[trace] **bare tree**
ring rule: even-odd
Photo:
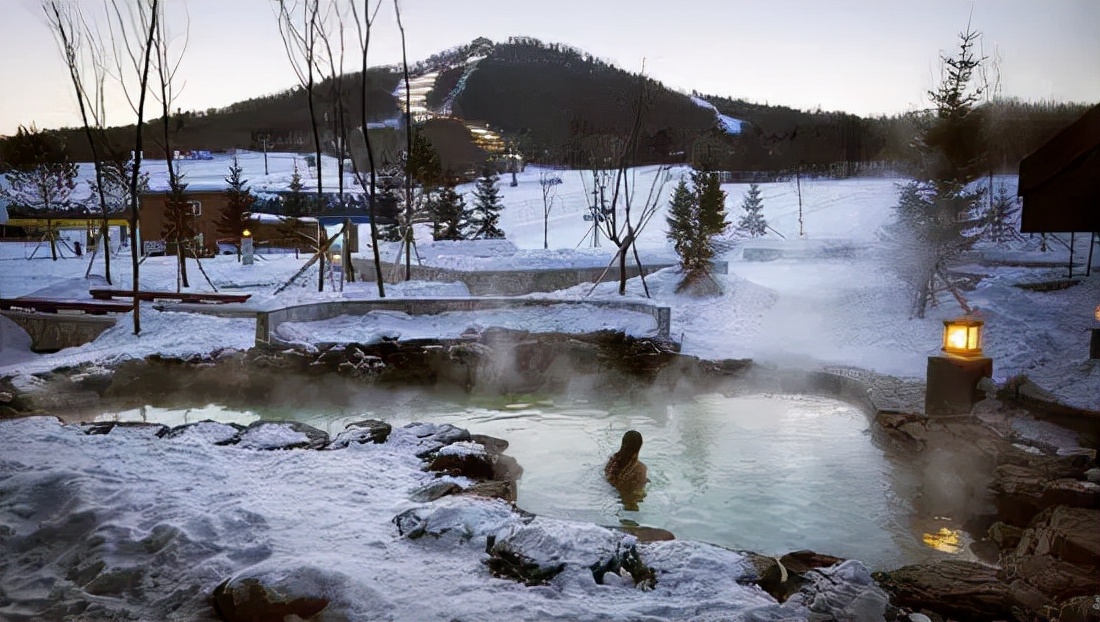
[[[615,159],[616,165],[611,192],[610,204],[604,207],[601,202],[600,213],[593,219],[593,227],[602,229],[605,236],[618,247],[611,263],[619,262],[619,295],[625,295],[627,278],[626,265],[628,252],[633,254],[645,292],[649,296],[648,286],[645,281],[644,270],[636,246],[637,237],[653,217],[659,205],[664,186],[669,180],[667,165],[659,167],[639,210],[634,209],[637,193],[636,171],[632,169],[645,114],[650,105],[651,95],[648,82],[643,72],[639,77],[639,91],[632,106],[634,115],[631,127],[625,139],[610,141],[618,148]]]
[[[411,251],[414,240],[413,222],[414,210],[412,194],[412,145],[413,141],[410,84],[405,32],[401,17],[399,0],[394,0],[394,9],[401,38],[402,50],[402,63],[405,92],[405,122],[406,150],[404,178],[405,202],[405,222],[402,228],[402,241],[405,252],[405,280],[411,280]]]
[[[326,54],[328,77],[330,85],[329,96],[330,110],[332,114],[331,127],[332,142],[337,156],[337,169],[338,201],[341,208],[346,206],[344,171],[345,154],[347,149],[347,118],[344,76],[344,66],[346,47],[345,29],[346,13],[342,3],[337,1],[329,7],[319,25],[318,32]],[[341,246],[341,261],[344,278],[351,283],[355,280],[355,270],[351,261],[350,244],[350,237],[352,229],[350,219],[345,219],[343,239]],[[334,53],[334,39],[337,47]],[[350,8],[354,9],[353,0]]]
[[[363,172],[359,170],[356,159],[352,159],[353,172],[360,186],[368,189],[369,199],[370,229],[375,277],[380,299],[385,297],[383,274],[378,242],[377,211],[377,179],[375,158],[369,131],[368,110],[368,84],[367,80],[368,56],[371,28],[383,0],[377,0],[373,11],[370,10],[370,0],[363,0],[362,16],[356,11],[354,0],[351,4],[352,9],[351,13],[356,25],[357,37],[361,53],[361,74],[360,125],[368,158],[369,180],[365,179]]]
[[[544,249],[548,249],[548,224],[549,216],[553,206],[556,193],[556,185],[561,182],[560,177],[548,171],[543,171],[539,176],[544,212]]]
[[[144,115],[144,106],[148,90],[149,74],[154,50],[160,6],[159,0],[141,0],[124,4],[117,0],[109,0],[107,5],[109,40],[113,45],[112,53],[117,79],[136,117],[135,130],[135,143],[130,174],[130,238],[133,279],[133,313],[134,335],[140,334],[139,276],[139,256],[137,238],[139,223],[139,212]]]
[[[320,63],[318,44],[321,43],[322,17],[320,0],[275,0],[279,29],[288,58],[297,77],[306,94],[314,145],[317,186],[317,209],[323,204],[322,148],[316,101],[316,87]],[[320,260],[318,291],[324,291],[324,256]],[[318,235],[318,248],[322,236],[319,230]]]
[[[159,88],[154,97],[161,103],[162,146],[165,156],[169,184],[165,198],[166,238],[171,237],[174,241],[177,258],[177,289],[190,287],[187,272],[187,255],[193,255],[198,263],[198,256],[192,244],[196,234],[192,204],[187,198],[185,183],[175,161],[175,152],[171,138],[171,113],[172,103],[179,91],[176,76],[189,36],[188,20],[184,20],[184,36],[178,53],[174,53],[164,17],[162,4],[154,44],[155,58]]]
[[[85,136],[91,151],[96,181],[94,185],[102,217],[99,235],[101,241],[91,254],[85,278],[89,276],[97,254],[103,248],[105,276],[108,285],[112,284],[110,265],[108,206],[104,190],[103,175],[103,165],[99,151],[99,143],[102,139],[103,133],[105,66],[102,61],[103,49],[80,11],[80,6],[72,3],[63,3],[58,0],[45,0],[41,7],[54,34],[67,67],[77,100]],[[89,66],[92,75],[88,77],[85,72]]]

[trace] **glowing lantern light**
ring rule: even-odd
[[[944,321],[943,345],[942,350],[949,354],[969,358],[982,357],[981,337],[983,321],[971,318],[965,317],[957,319]]]
[[[252,235],[250,230],[245,228],[242,232],[242,236],[247,238],[251,236]]]
[[[1100,305],[1098,305],[1095,310],[1094,316],[1099,322],[1100,320]]]

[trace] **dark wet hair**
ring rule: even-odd
[[[634,430],[628,430],[623,436],[620,449],[616,455],[622,458],[632,457],[636,458],[640,451],[643,442],[642,435],[638,432]]]

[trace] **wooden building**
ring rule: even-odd
[[[1086,264],[1086,274],[1091,272],[1094,251],[1100,240],[1100,103],[1090,109],[1079,119],[1020,162],[1018,193],[1022,198],[1021,217],[1021,233],[1070,233],[1070,276],[1073,270],[1075,238],[1077,234],[1088,234],[1089,242]]]

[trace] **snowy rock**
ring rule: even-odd
[[[138,422],[123,422],[109,421],[84,424],[85,433],[91,435],[112,435],[125,434],[131,436],[143,436],[153,438],[161,438],[166,436],[170,430],[168,426],[161,424]]]
[[[174,428],[167,434],[166,438],[194,442],[210,443],[216,445],[229,445],[238,443],[240,439],[240,433],[246,428],[238,424],[217,422],[210,420],[203,421],[181,425]]]
[[[488,546],[489,558],[487,562],[493,575],[513,579],[529,585],[544,584],[564,572],[570,575],[567,581],[593,582],[603,584],[604,574],[611,573],[618,575],[624,568],[632,578],[632,584],[651,590],[656,584],[656,574],[643,563],[636,549],[637,540],[632,536],[594,525],[537,517],[526,523],[517,523],[501,534],[491,539]]]
[[[373,443],[377,444],[386,442],[392,430],[392,426],[384,421],[369,419],[361,421],[352,422],[346,425],[344,430],[337,434],[327,448],[332,449],[341,449],[353,444]]]
[[[417,457],[425,458],[446,445],[461,441],[469,441],[471,437],[468,431],[449,424],[419,423],[413,422],[392,433],[389,442],[399,446],[404,445],[410,446]]]
[[[889,604],[889,597],[883,590],[876,586],[867,567],[860,561],[850,560],[828,568],[819,569],[806,573],[805,578],[810,582],[791,598],[791,604],[801,604],[814,613],[828,616],[827,619],[846,620],[883,620]]]
[[[460,441],[440,448],[428,467],[431,471],[448,473],[453,476],[461,476],[473,479],[508,479],[504,477],[497,477],[497,470],[496,465],[501,454],[492,454],[481,444],[471,441]],[[515,471],[506,465],[502,465],[500,469],[502,476]],[[518,479],[518,475],[511,480]]]
[[[429,505],[410,509],[391,519],[401,536],[411,539],[418,539],[424,536],[431,536],[437,539],[446,537],[448,541],[466,542],[475,539],[486,538],[499,532],[506,527],[530,519],[520,515],[509,505],[503,502],[459,497],[448,497]]]
[[[240,435],[239,447],[251,449],[268,450],[307,449],[321,449],[328,444],[328,435],[323,431],[303,423],[291,421],[261,421],[250,424]]]

